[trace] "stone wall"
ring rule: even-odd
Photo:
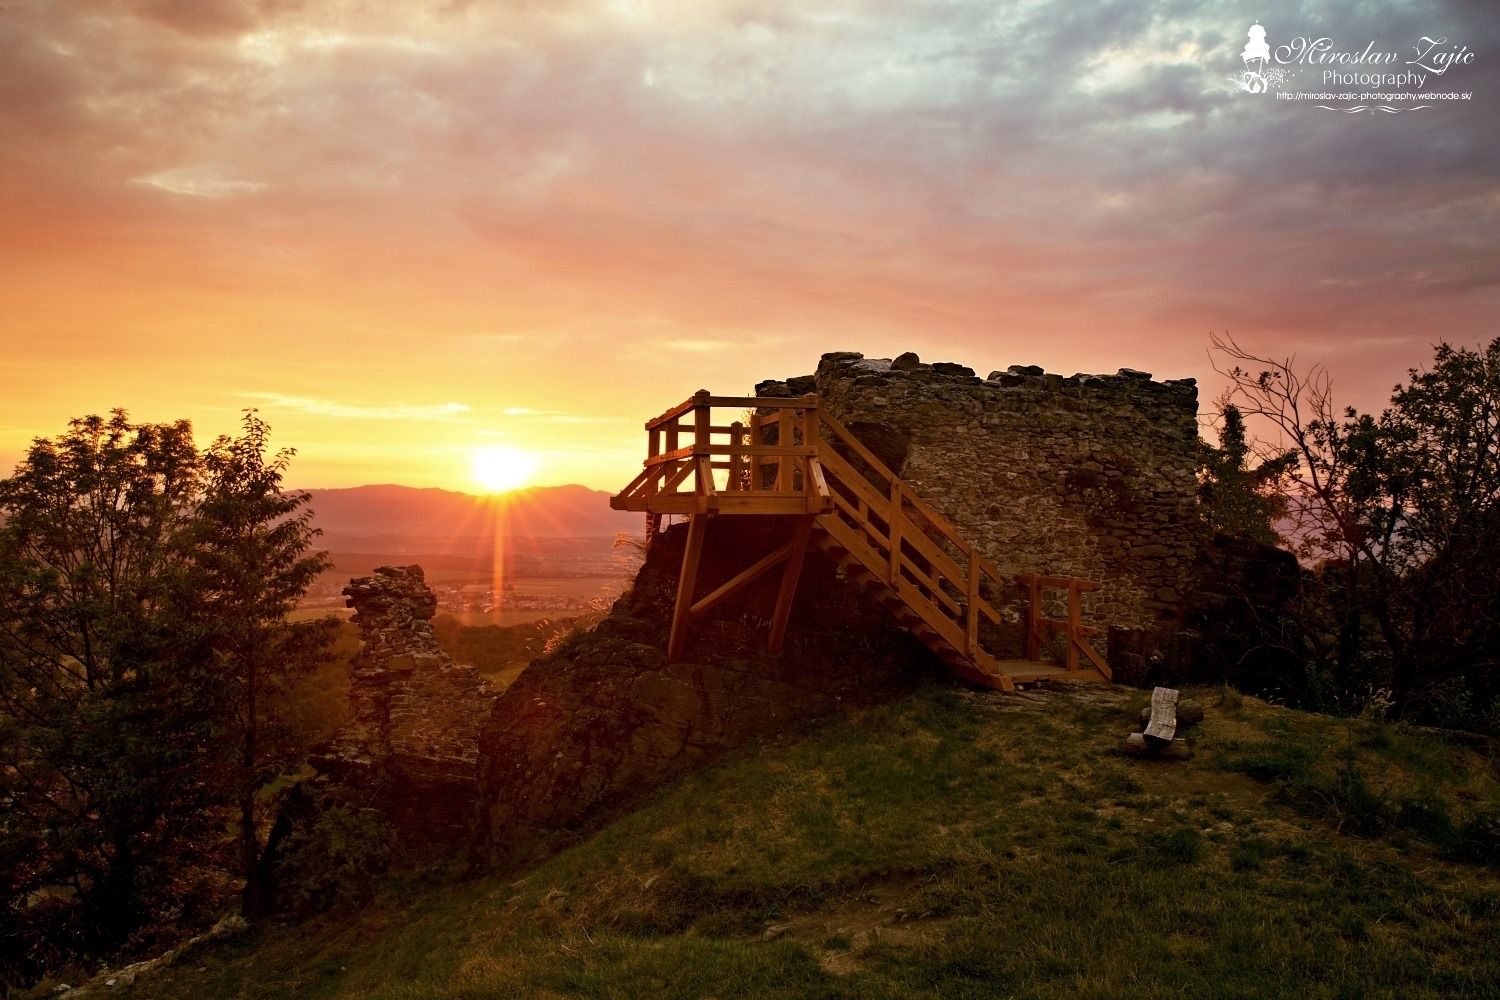
[[[374,804],[391,818],[403,845],[424,849],[467,843],[475,810],[479,730],[498,694],[473,666],[455,664],[440,647],[429,624],[438,604],[419,566],[377,568],[372,576],[353,579],[344,592],[356,613],[350,620],[359,627],[363,647],[353,661],[350,720],[316,763],[341,782],[367,791]]]
[[[1193,379],[1157,382],[1149,374],[1123,369],[1114,375],[1054,375],[1033,366],[991,372],[985,379],[958,363],[923,364],[913,353],[888,361],[845,352],[824,355],[815,375],[759,384],[757,394],[783,397],[817,391],[823,406],[867,444],[1006,575],[1024,573],[1080,577],[1103,582],[1103,590],[1084,597],[1086,623],[1154,631],[1180,617],[1197,553],[1205,541],[1194,498],[1197,442],[1196,387]],[[1003,656],[1022,656],[1020,618],[1023,601],[1019,588],[996,596],[1013,626],[991,640]]]
[[[476,866],[508,866],[635,806],[664,783],[693,771],[753,738],[799,728],[853,705],[891,697],[919,676],[944,673],[941,663],[859,588],[837,577],[834,565],[813,549],[804,566],[782,657],[763,652],[780,575],[770,573],[692,624],[683,662],[668,664],[664,653],[685,537],[685,525],[676,525],[656,538],[630,592],[621,597],[603,622],[549,657],[533,662],[500,698],[481,736],[481,813],[472,852]],[[787,519],[738,516],[709,521],[697,592],[706,593],[789,538]]]

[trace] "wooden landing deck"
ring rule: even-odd
[[[1107,679],[1095,669],[1070,670],[1063,666],[1046,662],[1040,662],[1021,659],[1004,659],[996,661],[995,666],[998,671],[1010,677],[1015,684],[1025,684],[1048,680],[1085,681],[1102,681]]]

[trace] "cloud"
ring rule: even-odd
[[[465,404],[451,403],[421,405],[393,404],[372,406],[281,394],[272,392],[240,393],[246,398],[262,400],[273,406],[312,415],[365,420],[404,420],[447,421],[471,412],[471,408]]]
[[[523,407],[506,407],[500,412],[507,417],[517,417],[536,422],[559,424],[593,424],[632,423],[616,417],[593,416],[568,413],[552,410],[540,410]],[[483,434],[491,434],[500,432],[479,431]]]
[[[147,185],[176,194],[207,198],[221,198],[264,191],[267,187],[266,183],[224,178],[211,168],[191,167],[182,167],[135,179],[136,183]]]
[[[1470,45],[1481,59],[1447,75],[1479,100],[1374,121],[1230,93],[1249,16],[1203,0],[1141,2],[832,0],[770,6],[737,0],[370,4],[253,0],[21,3],[0,13],[0,125],[25,138],[0,148],[0,236],[46,231],[61,246],[148,248],[145,279],[334,301],[407,299],[400,323],[414,332],[358,349],[380,359],[400,350],[471,350],[480,328],[522,381],[536,378],[553,341],[540,334],[516,350],[513,331],[568,331],[561,359],[594,388],[630,383],[644,393],[665,377],[754,380],[833,344],[889,354],[907,340],[929,342],[978,365],[1156,350],[1198,366],[1205,331],[1230,325],[1274,338],[1402,337],[1410,353],[1440,334],[1471,338],[1492,326],[1500,269],[1494,254],[1500,143],[1482,100],[1500,92],[1500,23],[1478,5],[1350,0],[1281,4],[1263,18],[1274,44],[1300,33],[1397,48],[1434,31]],[[325,310],[310,308],[308,337],[327,334]],[[720,340],[759,346],[726,358]]]

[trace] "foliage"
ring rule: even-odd
[[[293,681],[317,668],[339,624],[335,618],[290,623],[285,619],[310,584],[332,563],[326,553],[311,551],[316,532],[311,523],[310,494],[283,492],[280,481],[294,451],[284,450],[267,459],[269,428],[253,411],[245,415],[243,436],[219,438],[203,453],[204,489],[194,517],[186,523],[183,542],[190,560],[178,613],[204,636],[228,733],[237,745],[228,780],[239,811],[240,873],[245,881],[245,915],[261,915],[266,904],[256,792],[283,772],[300,749],[288,743],[292,734],[271,711]]]
[[[556,636],[569,634],[581,627],[591,627],[603,616],[596,611],[565,617],[545,619],[509,626],[489,625],[481,626],[465,625],[452,615],[439,613],[432,621],[434,635],[443,648],[457,662],[470,664],[492,679],[507,679],[544,653],[548,645]]]
[[[311,533],[301,496],[279,492],[287,452],[265,462],[266,426],[249,412],[242,438],[222,438],[200,454],[187,423],[136,425],[117,409],[109,418],[83,417],[55,440],[37,439],[13,476],[0,482],[0,800],[0,887],[6,916],[37,898],[66,899],[78,910],[76,941],[94,952],[117,946],[145,923],[183,914],[228,857],[223,838],[229,809],[287,764],[290,747],[277,739],[265,706],[285,681],[318,655],[325,626],[288,627],[281,618],[323,562],[305,553]]]
[[[1329,698],[1349,702],[1371,687],[1390,687],[1397,713],[1432,709],[1458,685],[1483,707],[1493,704],[1500,690],[1496,659],[1500,651],[1500,338],[1481,351],[1438,344],[1430,370],[1410,370],[1408,384],[1395,386],[1389,407],[1379,417],[1333,406],[1331,379],[1325,369],[1297,372],[1294,358],[1278,361],[1252,356],[1228,337],[1214,337],[1214,348],[1231,363],[1220,371],[1232,381],[1229,397],[1247,416],[1264,421],[1279,443],[1252,450],[1272,460],[1291,453],[1296,462],[1277,480],[1289,537],[1300,557],[1314,567],[1300,611],[1304,637],[1328,675]]]
[[[0,865],[7,902],[41,891],[70,893],[85,911],[81,939],[98,946],[120,939],[145,916],[145,899],[166,896],[176,868],[210,836],[213,825],[206,812],[215,795],[204,773],[212,771],[221,726],[199,662],[181,662],[193,639],[176,628],[171,598],[184,563],[175,539],[199,492],[201,476],[188,425],[131,425],[120,410],[108,418],[78,419],[57,441],[36,440],[14,476],[0,482],[0,754],[0,796],[9,805],[0,824]]]
[[[313,671],[292,680],[287,689],[272,697],[271,712],[287,730],[286,739],[296,747],[314,747],[333,738],[349,716],[349,694],[352,676],[352,660],[360,648],[358,628],[346,620],[340,620],[334,628],[334,641],[325,651]]]
[[[357,908],[368,904],[374,896],[378,877],[389,866],[391,834],[388,824],[374,810],[355,810],[342,805],[333,805],[320,811],[311,821],[296,828],[283,847],[276,874],[283,897],[292,910],[303,913],[320,912],[335,908]]]
[[[1213,529],[1232,535],[1247,537],[1263,544],[1273,545],[1283,541],[1276,527],[1277,522],[1287,516],[1287,502],[1280,488],[1281,481],[1296,465],[1297,455],[1290,452],[1263,460],[1251,467],[1251,452],[1243,416],[1233,403],[1222,406],[1218,448],[1200,441],[1197,495],[1204,518]]]

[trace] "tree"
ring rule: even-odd
[[[0,803],[0,885],[8,905],[44,894],[72,893],[84,918],[78,945],[99,952],[120,943],[154,913],[181,912],[194,878],[228,866],[244,875],[246,909],[260,910],[258,793],[296,758],[273,707],[287,683],[313,662],[331,636],[331,623],[288,624],[284,617],[327,560],[309,551],[313,536],[306,496],[280,490],[290,451],[266,458],[269,429],[251,410],[239,438],[220,438],[200,454],[187,423],[135,425],[119,410],[107,420],[94,416],[74,421],[64,436],[35,441],[13,476],[0,482]],[[224,832],[238,814],[236,862],[226,865]]]
[[[185,538],[192,570],[185,578],[183,618],[196,622],[214,659],[213,671],[222,687],[226,729],[233,734],[237,752],[230,782],[238,811],[239,871],[244,879],[243,908],[247,916],[263,915],[268,907],[257,804],[258,791],[281,774],[302,749],[289,745],[289,733],[274,709],[290,682],[316,668],[334,637],[337,619],[292,623],[285,620],[307,588],[330,563],[326,553],[310,551],[318,531],[311,526],[310,494],[283,492],[280,482],[294,451],[288,448],[267,459],[269,428],[253,411],[246,412],[242,437],[220,437],[204,453],[205,492]]]
[[[1439,344],[1430,370],[1410,370],[1408,385],[1394,387],[1391,407],[1380,419],[1381,438],[1388,455],[1371,465],[1382,476],[1380,486],[1399,509],[1399,523],[1393,539],[1391,557],[1397,601],[1388,628],[1406,641],[1412,653],[1396,660],[1395,688],[1412,693],[1458,682],[1487,700],[1496,697],[1496,663],[1500,645],[1500,456],[1500,340],[1479,351]]]
[[[130,931],[138,920],[145,892],[169,880],[182,849],[202,833],[201,813],[210,795],[201,775],[215,729],[214,713],[176,669],[180,636],[171,627],[169,606],[173,578],[182,568],[174,538],[199,491],[199,463],[187,423],[131,425],[121,410],[106,420],[95,415],[77,421],[56,441],[37,439],[12,478],[0,481],[0,795],[8,803],[0,828],[0,856],[10,897],[63,888],[77,895],[87,919],[82,934],[89,943],[108,945]]]
[[[1295,468],[1298,457],[1291,451],[1249,465],[1251,454],[1244,420],[1237,406],[1226,402],[1221,409],[1220,443],[1217,448],[1200,441],[1197,493],[1204,518],[1213,529],[1228,534],[1250,538],[1263,544],[1274,545],[1283,541],[1276,523],[1287,515],[1287,502],[1280,488],[1280,480]]]
[[[1336,688],[1349,695],[1374,685],[1391,686],[1399,710],[1419,708],[1455,682],[1470,693],[1493,701],[1496,691],[1497,612],[1500,608],[1500,498],[1500,338],[1481,351],[1437,345],[1431,370],[1409,370],[1409,384],[1394,387],[1390,408],[1377,417],[1333,406],[1331,378],[1321,367],[1299,374],[1291,357],[1280,362],[1250,355],[1229,337],[1213,337],[1213,348],[1232,363],[1218,370],[1232,381],[1229,396],[1251,417],[1265,421],[1297,461],[1280,483],[1290,528],[1287,533],[1301,558],[1318,569],[1318,592],[1307,601],[1306,632],[1311,643],[1326,648]],[[1316,619],[1325,610],[1333,621],[1325,630]],[[1254,375],[1239,363],[1261,368]]]

